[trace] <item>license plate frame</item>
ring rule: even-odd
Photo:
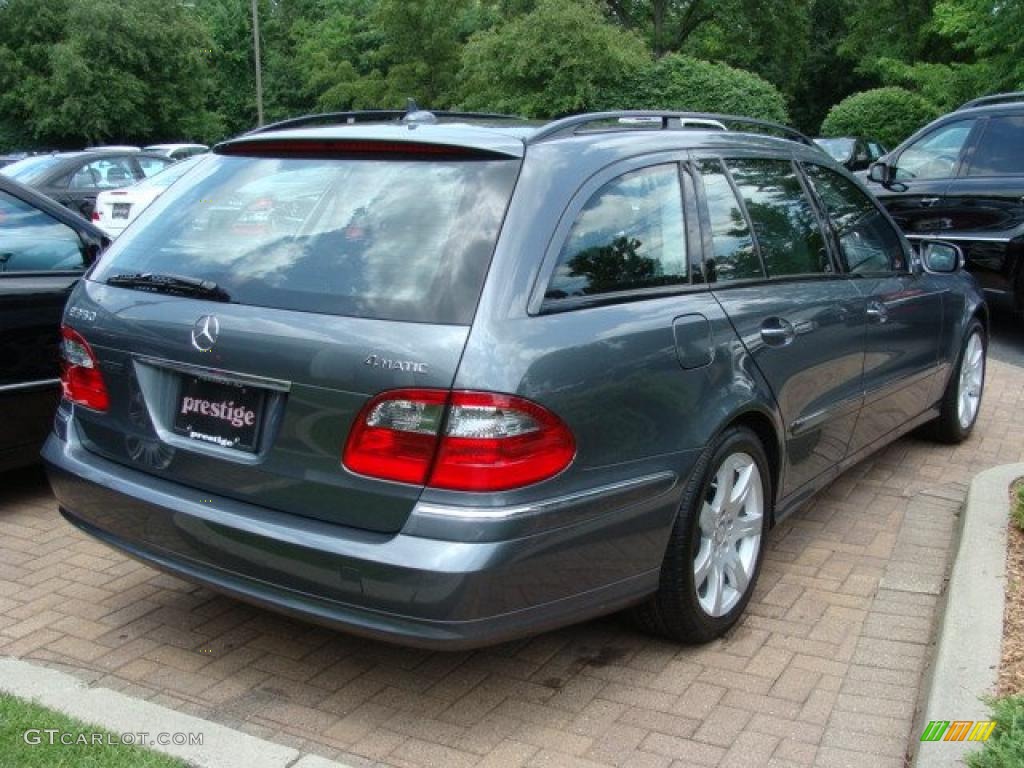
[[[119,220],[128,220],[130,217],[131,203],[113,203],[112,205],[111,218]]]
[[[174,432],[203,445],[213,445],[246,453],[255,453],[258,449],[267,394],[266,390],[256,387],[215,380],[191,375],[183,375],[177,397],[173,426]]]

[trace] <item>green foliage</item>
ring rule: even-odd
[[[671,55],[647,65],[630,81],[620,95],[618,106],[633,108],[651,108],[728,113],[784,122],[788,120],[785,100],[781,92],[768,82],[752,73],[719,64],[680,55]]]
[[[38,745],[26,744],[23,737],[26,731],[51,729],[68,734],[71,740],[82,733],[88,738],[91,734],[107,732],[33,703],[0,693],[0,766],[15,766],[25,768],[186,768],[184,762],[135,746],[77,744],[65,745],[58,743],[51,746],[45,733],[41,733],[42,743]]]
[[[895,146],[905,138],[941,113],[937,107],[919,95],[898,87],[886,87],[857,93],[845,99],[831,109],[821,127],[821,134],[825,136],[861,136],[873,138],[888,146]]]
[[[0,116],[24,122],[24,131],[36,142],[52,144],[208,137],[219,132],[219,125],[205,110],[210,81],[203,51],[211,46],[204,28],[178,4],[167,5],[160,0],[78,0],[39,4],[30,0],[11,0],[0,7]]]
[[[934,11],[935,26],[956,49],[971,56],[972,60],[987,63],[987,90],[992,91],[1010,91],[1024,89],[1024,37],[1020,34],[1024,26],[1024,3],[1019,1],[997,2],[990,0],[937,0]]]
[[[613,107],[623,84],[649,64],[649,57],[643,42],[636,34],[618,29],[605,18],[598,5],[591,0],[539,0],[534,10],[471,37],[463,52],[459,82],[460,102],[465,108],[503,111],[534,117],[549,117],[587,110]]]
[[[973,64],[957,63],[947,64],[920,62],[910,64],[895,59],[881,58],[875,64],[875,68],[885,84],[903,87],[916,92],[944,112],[950,111],[971,99],[990,92],[991,84],[991,68],[985,61]]]
[[[1024,481],[1019,481],[1013,491],[1011,505],[1011,518],[1020,530],[1024,530]]]
[[[966,761],[969,768],[1018,768],[1024,764],[1024,696],[1018,695],[997,699],[992,702],[993,716],[997,724],[991,736],[981,751],[969,753]]]

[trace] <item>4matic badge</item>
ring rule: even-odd
[[[364,364],[371,367],[392,370],[398,370],[415,373],[426,374],[429,366],[425,363],[413,361],[395,360],[383,358],[375,354],[371,354],[365,359]]]

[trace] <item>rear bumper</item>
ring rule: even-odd
[[[643,599],[657,588],[659,567],[678,500],[675,485],[614,511],[590,497],[596,515],[587,519],[576,510],[573,524],[503,541],[451,541],[401,533],[388,536],[281,513],[222,497],[215,497],[115,464],[86,451],[76,439],[73,421],[60,437],[51,434],[42,453],[62,514],[77,527],[111,546],[170,573],[256,604],[374,638],[427,648],[456,649],[480,646],[543,631],[611,612]]]

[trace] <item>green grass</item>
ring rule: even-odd
[[[73,739],[80,734],[106,733],[108,732],[31,702],[0,693],[0,768],[186,768],[187,763],[137,746],[79,744],[66,746],[58,742],[51,746],[46,733],[40,733],[41,744],[33,746],[25,742],[25,731],[55,729],[62,733],[70,734],[66,739]]]
[[[1024,481],[1021,481],[1014,487],[1011,510],[1011,516],[1015,524],[1022,530],[1024,530]]]
[[[991,736],[981,751],[968,754],[967,761],[968,768],[1019,768],[1024,765],[1024,696],[1018,695],[997,699],[992,702],[993,718],[998,722]]]

